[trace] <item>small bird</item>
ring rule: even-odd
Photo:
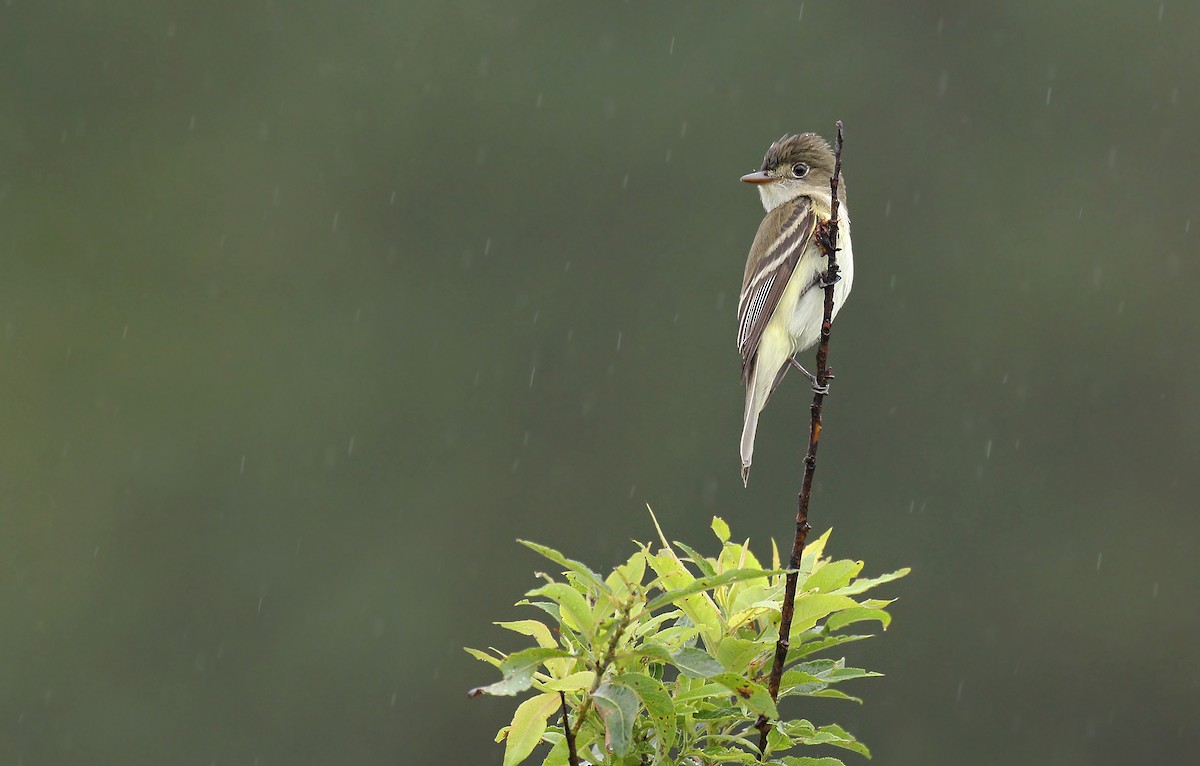
[[[816,134],[785,135],[770,146],[759,171],[745,175],[740,180],[757,185],[766,214],[759,227],[748,256],[738,307],[738,346],[742,359],[742,379],[747,391],[741,444],[742,478],[747,485],[759,415],[789,367],[796,365],[811,381],[815,390],[820,390],[815,377],[796,362],[793,356],[813,345],[819,337],[824,313],[824,284],[821,279],[828,263],[818,242],[819,231],[831,216],[831,180],[835,167],[835,156],[828,143]],[[841,275],[834,288],[834,317],[847,298],[853,282],[853,263],[848,210],[845,204],[845,184],[839,179],[838,265]]]

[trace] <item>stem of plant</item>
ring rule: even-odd
[[[567,745],[569,762],[570,766],[581,766],[576,749],[575,739],[575,735],[569,724],[568,713],[568,707],[564,691],[560,691],[560,699],[562,707],[562,723]]]
[[[785,583],[785,591],[781,612],[780,625],[768,687],[772,699],[777,701],[779,689],[789,647],[790,632],[793,619],[800,564],[810,529],[808,519],[811,491],[822,428],[822,413],[825,394],[815,391],[810,410],[810,428],[801,489],[799,493],[794,538]],[[838,196],[843,140],[843,124],[839,119],[835,146],[835,169],[830,183],[832,195],[830,219],[824,226],[823,248],[829,263],[822,279],[824,286],[824,312],[816,358],[817,388],[825,390],[831,375],[827,363],[834,302],[834,286],[838,278],[837,251],[839,200]],[[771,722],[766,716],[760,715],[755,726],[760,731],[759,744],[760,757],[765,757]]]

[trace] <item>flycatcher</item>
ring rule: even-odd
[[[816,238],[817,229],[831,219],[831,182],[836,160],[828,143],[815,133],[784,136],[770,146],[759,171],[745,175],[740,180],[757,185],[766,214],[759,227],[748,256],[738,307],[738,345],[742,358],[742,379],[747,391],[741,443],[742,477],[747,484],[759,415],[791,365],[800,368],[817,389],[817,379],[794,360],[794,355],[812,346],[819,338],[824,312],[824,286],[820,279],[828,264]],[[833,315],[837,314],[852,288],[853,262],[848,211],[846,207],[844,182],[839,178],[838,264],[841,278],[834,286]]]

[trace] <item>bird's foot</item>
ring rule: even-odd
[[[835,246],[835,228],[827,221],[818,225],[814,233],[814,238],[824,255],[828,256],[840,249]]]
[[[826,373],[826,384],[820,384],[817,376],[811,373],[792,356],[789,361],[798,370],[809,379],[813,392],[822,396],[830,394],[830,387],[828,381],[835,377],[831,368],[827,368]]]

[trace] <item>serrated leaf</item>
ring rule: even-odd
[[[722,544],[726,543],[730,538],[730,529],[727,523],[720,517],[714,516],[712,522],[711,528]]]
[[[714,676],[712,680],[726,687],[744,704],[753,712],[765,715],[773,719],[778,717],[778,712],[775,704],[766,688],[739,675],[732,673],[724,673]]]
[[[583,595],[567,584],[554,582],[529,592],[526,596],[544,596],[549,598],[560,605],[562,612],[561,617],[566,626],[581,634],[590,641],[594,634],[595,625],[592,621],[591,609]]]
[[[891,615],[882,609],[875,609],[863,607],[858,607],[841,611],[829,617],[826,623],[826,630],[835,631],[854,623],[870,620],[878,620],[885,631],[891,622]]]
[[[530,698],[519,705],[509,726],[505,747],[504,766],[515,766],[527,758],[541,739],[547,724],[547,718],[560,708],[560,697],[556,694],[543,694]]]
[[[592,695],[606,728],[606,745],[615,754],[622,757],[628,754],[632,741],[633,728],[637,715],[639,702],[637,695],[631,688],[606,681]]]
[[[660,751],[664,756],[673,746],[676,736],[675,708],[670,695],[664,686],[658,681],[646,675],[638,673],[625,673],[614,678],[613,682],[629,687],[637,694],[654,724]]]
[[[511,696],[531,687],[533,674],[542,663],[549,659],[571,656],[567,651],[560,649],[538,647],[524,650],[510,655],[500,663],[499,668],[504,677],[501,681],[487,686],[473,689],[468,694],[473,697],[482,694]]]
[[[590,585],[594,586],[603,591],[608,592],[608,585],[594,572],[582,563],[568,558],[556,550],[530,541],[518,540],[518,542],[566,569],[573,572]]]
[[[743,749],[735,748],[707,747],[701,751],[704,763],[727,763],[758,764],[758,758],[756,754]],[[747,747],[756,747],[753,743],[746,742]]]
[[[833,592],[841,595],[855,595],[866,591],[878,585],[893,581],[901,578],[911,573],[911,568],[904,568],[873,578],[859,578],[848,585]]]
[[[845,766],[844,762],[839,759],[831,757],[823,757],[819,758],[807,757],[784,756],[777,762],[785,766]]]
[[[839,561],[831,561],[819,566],[815,570],[804,582],[800,590],[805,592],[814,590],[824,593],[838,592],[838,589],[845,587],[863,568],[865,562],[859,561],[841,560]]]

